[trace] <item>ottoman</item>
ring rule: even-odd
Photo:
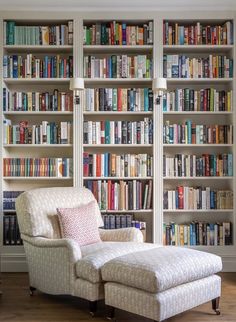
[[[221,293],[221,278],[214,274],[222,270],[222,262],[220,257],[212,254],[179,247],[170,247],[166,246],[149,250],[141,251],[118,257],[106,263],[102,268],[102,278],[105,283],[105,302],[110,308],[110,318],[114,317],[114,308],[120,309],[146,317],[156,321],[162,321],[170,317],[212,300],[212,308],[219,315],[219,300]]]

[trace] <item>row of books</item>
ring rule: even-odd
[[[222,24],[214,25],[204,25],[199,22],[189,25],[180,25],[177,23],[173,23],[166,21],[163,24],[163,41],[164,45],[230,45],[234,43],[233,32],[233,24],[230,20]]]
[[[34,111],[63,111],[61,112],[68,111],[73,111],[73,95],[70,93],[62,92],[55,88],[52,93],[46,92],[10,92],[7,88],[3,88],[3,111],[25,111],[29,112]]]
[[[3,158],[3,176],[6,177],[72,177],[73,173],[73,159],[67,158]]]
[[[153,111],[153,93],[151,88],[89,88],[85,90],[85,111]]]
[[[17,22],[13,21],[4,21],[4,44],[9,45],[73,45],[73,21],[70,21],[66,24],[51,25],[29,26],[17,25]]]
[[[119,181],[103,180],[85,180],[84,183],[85,187],[89,189],[94,195],[98,203],[100,210],[133,210],[152,209],[152,180],[144,181],[135,180],[129,181],[117,180]]]
[[[124,22],[111,21],[109,22],[103,22],[101,23],[97,22],[91,25],[84,25],[83,29],[84,41],[84,45],[149,45],[153,44],[153,20],[146,23],[132,24]]]
[[[146,222],[135,220],[133,214],[102,214],[102,218],[104,223],[104,229],[118,229],[123,228],[134,227],[140,229],[146,229]]]
[[[195,58],[184,55],[163,55],[163,76],[169,78],[233,78],[233,59],[228,58],[222,55],[210,55],[207,57],[197,57]]]
[[[111,153],[97,154],[91,154],[87,152],[83,152],[83,175],[86,177],[142,177],[153,176],[153,156],[148,154],[119,154],[121,155]]]
[[[153,144],[153,120],[149,118],[144,118],[144,120],[135,122],[129,121],[97,121],[99,122],[91,121],[84,121],[84,129],[83,133],[84,137],[84,144]]]
[[[169,92],[165,93],[163,97],[163,111],[210,111],[212,112],[225,111],[229,112],[232,111],[233,101],[233,95],[232,90],[228,91],[223,90],[219,91],[213,88],[200,89],[200,90],[185,88],[179,88]]]
[[[142,78],[152,78],[152,59],[145,55],[130,56],[126,55],[112,55],[102,58],[91,56],[84,56],[84,77],[87,78]]]
[[[233,209],[233,191],[229,190],[215,190],[210,187],[199,187],[177,186],[175,190],[164,190],[163,195],[163,209],[173,210],[180,209],[184,210],[211,209]]]
[[[3,119],[3,143],[6,144],[72,144],[72,122],[60,122],[58,125],[54,122],[42,121],[42,123],[37,125],[29,125],[28,121],[21,121],[16,125],[12,125],[11,119]]]
[[[18,196],[25,191],[3,191],[3,210],[15,210],[15,201]]]
[[[20,233],[18,224],[16,214],[4,214],[3,219],[3,245],[9,246],[14,245],[22,245],[23,243],[20,236]]]
[[[189,155],[185,154],[176,154],[173,156],[163,155],[163,176],[166,177],[216,177],[233,176],[233,154],[205,154],[198,156],[193,154]]]
[[[163,129],[163,143],[166,144],[233,144],[233,125],[196,125],[189,120],[182,124],[172,124],[168,121],[165,122]]]
[[[14,55],[4,55],[3,60],[3,77],[6,78],[68,78],[73,77],[73,56],[63,57],[59,56],[61,55],[51,56],[46,56],[38,58],[32,54],[27,54],[26,56]]]
[[[164,224],[163,245],[181,246],[222,246],[231,245],[233,241],[232,238],[232,224],[229,222],[216,223],[202,222],[195,221],[193,222],[184,224],[180,224],[174,223]]]

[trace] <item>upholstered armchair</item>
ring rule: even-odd
[[[77,208],[95,199],[93,195],[87,188],[83,188],[63,187],[65,188],[45,188],[37,189],[25,192],[18,197],[16,201],[16,209],[21,235],[23,241],[28,264],[31,296],[36,289],[49,294],[65,294],[80,297],[90,301],[90,312],[95,311],[96,303],[97,300],[103,299],[104,293],[100,270],[104,263],[118,256],[129,253],[150,248],[150,244],[142,243],[143,239],[142,233],[137,228],[128,228],[113,230],[108,230],[100,229],[100,235],[102,242],[80,247],[74,240],[61,238],[60,228],[56,208]],[[99,208],[96,202],[96,215],[98,227],[102,227],[103,223]]]

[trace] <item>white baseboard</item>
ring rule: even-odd
[[[28,269],[25,255],[23,254],[2,254],[1,257],[1,272],[28,272]]]
[[[1,259],[1,272],[28,272],[28,269],[26,259],[24,254],[2,254]],[[236,272],[236,254],[234,255],[226,255],[222,257],[223,265],[223,272]]]

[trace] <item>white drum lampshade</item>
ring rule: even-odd
[[[71,78],[70,81],[70,90],[75,91],[79,91],[84,90],[84,79],[82,78],[76,77],[78,78]]]
[[[161,94],[167,90],[167,83],[166,78],[154,78],[152,82],[152,88],[153,92],[158,94],[162,93]]]

